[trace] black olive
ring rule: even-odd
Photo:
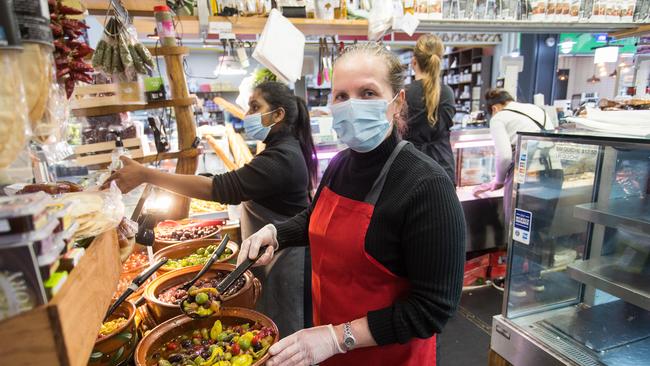
[[[185,340],[181,342],[181,345],[182,347],[187,349],[192,347],[192,344],[191,340],[187,339],[189,340]]]
[[[168,358],[167,360],[170,362],[174,363],[175,362],[179,362],[183,361],[183,356],[179,354],[171,354]]]
[[[203,346],[207,346],[209,345],[209,341],[205,339],[201,341],[201,343]]]
[[[201,352],[201,357],[207,360],[208,359],[210,358],[211,354],[212,353],[208,350]]]

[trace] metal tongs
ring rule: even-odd
[[[225,234],[222,240],[216,250],[205,264],[203,268],[198,272],[196,276],[182,286],[181,289],[189,292],[190,288],[194,285],[197,280],[203,276],[218,259],[225,249],[229,240],[229,235]],[[188,296],[183,299],[179,304],[181,311],[188,316],[192,318],[196,318],[201,317],[197,314],[185,311],[184,302],[190,297],[188,292]]]
[[[133,279],[131,283],[128,287],[120,296],[110,307],[105,315],[105,319],[108,319],[111,314],[133,293],[144,283],[162,266],[167,263],[168,259],[165,257],[163,257],[155,264],[147,269],[135,278]]]

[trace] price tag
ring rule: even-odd
[[[416,18],[413,14],[409,13],[406,13],[402,19],[401,24],[401,28],[404,32],[410,36],[413,36],[418,26],[419,26],[420,20]]]
[[[10,231],[10,227],[9,223],[7,219],[1,219],[0,222],[0,232],[8,232]]]
[[[514,218],[513,240],[517,241],[523,244],[530,245],[530,238],[532,223],[532,212],[520,209],[515,209]]]
[[[236,37],[234,33],[228,32],[223,32],[219,34],[219,38],[222,39],[236,39]]]
[[[232,33],[232,23],[228,22],[209,22],[208,33],[211,34]]]

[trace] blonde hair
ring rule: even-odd
[[[345,48],[342,54],[336,59],[335,66],[341,60],[355,55],[366,56],[374,56],[379,58],[385,65],[388,71],[386,79],[391,88],[393,96],[399,93],[404,87],[404,69],[399,59],[390,51],[385,48],[382,44],[374,42],[357,43]],[[400,133],[403,133],[406,127],[404,122],[406,119],[406,103],[403,103],[400,110],[395,117],[396,117],[397,126]]]
[[[414,49],[414,57],[420,68],[425,74],[423,80],[424,96],[427,113],[427,118],[432,127],[437,121],[437,114],[441,90],[441,82],[440,78],[442,58],[444,51],[444,46],[440,38],[432,34],[427,34],[420,37],[419,38]]]

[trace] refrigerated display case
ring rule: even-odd
[[[513,193],[513,205],[508,236],[509,242],[508,270],[502,314],[493,318],[491,348],[514,366],[557,365],[648,365],[650,357],[650,140],[565,132],[561,134],[545,133],[521,133],[519,139]]]

